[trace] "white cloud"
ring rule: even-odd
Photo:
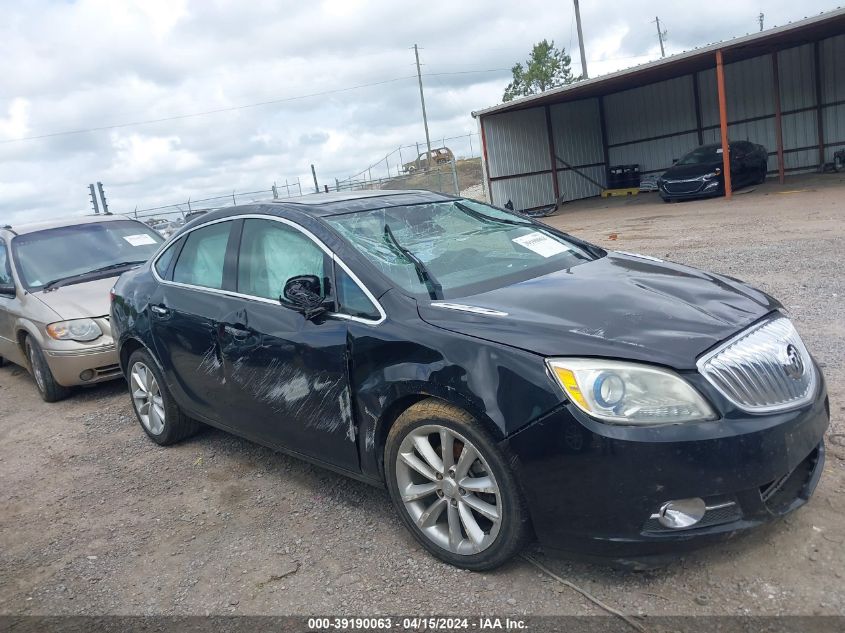
[[[310,181],[310,164],[314,162],[323,183],[352,175],[400,145],[424,140],[411,46],[418,42],[424,73],[507,68],[527,56],[533,43],[546,37],[570,49],[576,73],[579,65],[570,4],[527,0],[505,3],[476,0],[411,4],[389,0],[326,0],[322,2],[207,0],[79,0],[75,2],[36,1],[5,4],[0,22],[0,140],[167,117],[303,95],[401,77],[410,78],[378,86],[198,117],[0,145],[0,221],[79,212],[88,207],[87,183],[102,180],[113,210],[119,211],[240,190],[269,189],[273,181]],[[631,0],[623,6],[607,1],[581,4],[591,75],[635,64],[658,55],[652,15],[659,14],[669,32],[668,48],[671,52],[755,30],[759,4],[746,0],[714,0],[691,11],[688,2]],[[432,140],[477,131],[469,111],[498,103],[509,76],[508,71],[482,74],[428,76],[424,78]],[[767,26],[836,6],[836,0],[807,0],[799,5],[787,0],[766,1]],[[468,154],[467,143],[456,150]],[[414,150],[402,151],[406,161]]]

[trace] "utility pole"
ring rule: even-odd
[[[656,24],[658,37],[660,45],[661,53],[661,57],[665,57],[664,40],[666,38],[667,32],[661,28],[659,17],[656,16],[655,21]]]
[[[764,28],[764,17],[765,17],[763,12],[759,12],[758,19],[760,30],[761,32]]]
[[[584,43],[583,37],[581,20],[579,4],[579,0],[574,0],[575,15],[580,52],[582,75],[582,79],[587,79],[588,75]]]
[[[96,184],[98,189],[102,205],[104,215],[111,215],[109,210],[107,201],[102,183],[98,181]]]
[[[428,155],[428,162],[430,162],[431,154],[431,147],[425,104],[419,57],[417,43],[414,47],[415,56],[418,78],[422,110],[425,132]]]
[[[320,193],[320,191],[318,183],[315,169],[314,164],[311,164],[311,169],[314,182],[315,189],[315,193]]]
[[[89,189],[93,207],[94,211],[94,214],[99,215],[99,207],[96,193],[94,183],[89,184]]]

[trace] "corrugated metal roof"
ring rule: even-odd
[[[838,8],[828,12],[779,27],[713,44],[605,75],[585,80],[473,112],[474,117],[602,95],[712,67],[714,63],[714,52],[722,49],[726,63],[761,55],[761,49],[792,46],[803,43],[809,35],[814,39],[841,34],[845,28],[845,8]]]

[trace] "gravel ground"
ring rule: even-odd
[[[64,403],[49,405],[40,401],[26,372],[8,365],[0,376],[0,614],[421,614],[598,614],[600,609],[519,558],[493,573],[467,573],[437,562],[420,549],[396,519],[386,493],[211,429],[178,446],[164,449],[149,442],[137,426],[122,382],[80,391]],[[845,471],[845,406],[845,283],[841,265],[845,235],[842,176],[794,178],[788,188],[769,183],[728,203],[721,199],[664,206],[652,193],[629,199],[591,200],[568,206],[548,222],[607,247],[659,256],[740,277],[782,299],[826,373],[833,411],[827,465],[814,499],[799,512],[752,535],[681,558],[667,569],[636,573],[538,556],[542,563],[614,607],[634,615],[705,614],[845,614]]]

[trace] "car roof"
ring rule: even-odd
[[[8,224],[0,226],[0,230],[5,230],[20,235],[31,233],[43,230],[79,225],[120,220],[127,220],[132,219],[125,216],[119,215],[90,215],[88,216],[73,216],[55,219],[11,225]]]
[[[451,195],[423,190],[363,190],[359,191],[321,193],[309,194],[298,198],[267,201],[268,204],[320,217],[416,204],[452,200],[457,198]]]

